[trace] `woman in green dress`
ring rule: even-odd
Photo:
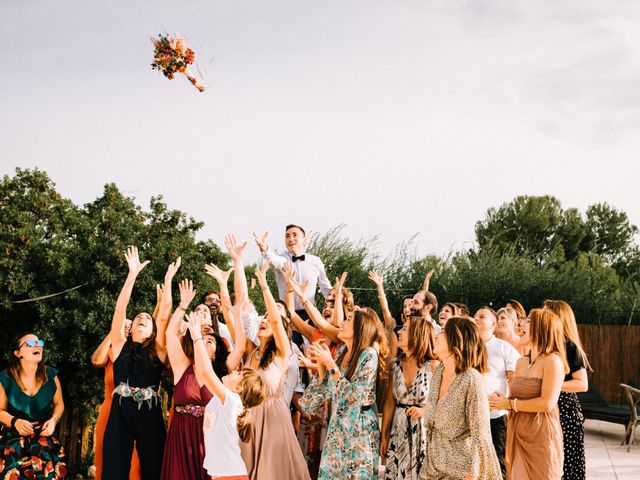
[[[62,392],[56,369],[44,365],[43,358],[44,341],[31,332],[17,337],[12,343],[9,353],[7,370],[0,372],[0,478],[12,480],[26,478],[41,480],[52,480],[66,478],[67,472],[63,450],[60,442],[52,435],[64,411]]]

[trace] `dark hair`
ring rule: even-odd
[[[411,300],[414,298],[411,296],[404,296],[402,300],[400,306],[399,311],[397,315],[396,321],[400,323],[401,324],[403,324],[406,319],[405,320],[404,313],[404,302],[407,300]]]
[[[461,316],[468,316],[470,312],[468,307],[466,304],[458,302],[455,302],[454,305],[458,307]]]
[[[486,373],[488,370],[488,355],[483,341],[479,333],[478,328],[472,318],[465,316],[453,316],[447,322],[443,330],[451,353],[455,361],[456,369],[456,373],[464,372],[471,368],[475,368],[480,373]]]
[[[21,389],[26,390],[21,381],[20,376],[22,368],[19,358],[15,355],[15,351],[20,349],[22,344],[21,340],[24,337],[31,334],[36,335],[32,332],[25,332],[12,339],[8,353],[8,367],[7,369],[16,382],[17,382]],[[42,385],[48,381],[48,377],[46,371],[46,365],[44,362],[44,354],[42,360],[40,361],[36,370],[36,381],[38,385]]]
[[[417,293],[422,293],[424,296],[424,302],[425,306],[429,305],[433,306],[432,307],[429,313],[432,316],[437,314],[438,308],[438,302],[436,296],[431,292],[423,290],[421,290]]]
[[[275,339],[272,337],[268,342],[261,360],[260,359],[259,368],[264,369],[268,367],[272,360],[277,348],[276,346]],[[285,330],[289,339],[291,338],[291,314],[285,303],[280,300],[276,300],[276,303],[282,305],[285,311],[285,316],[281,316],[281,320],[285,328]]]
[[[293,228],[297,228],[302,231],[303,235],[306,236],[306,233],[304,229],[300,226],[296,224],[290,224],[285,227],[285,234],[289,229]]]
[[[211,362],[215,373],[220,378],[229,374],[227,363],[227,359],[229,355],[229,351],[226,343],[220,335],[213,333],[207,333],[202,336],[209,336],[213,337],[216,343],[216,348],[214,356]],[[194,361],[194,351],[193,342],[189,330],[187,330],[186,335],[180,339],[183,351],[186,357],[192,362]]]
[[[154,364],[161,363],[156,348],[157,326],[155,319],[150,315],[152,322],[152,334],[140,343],[140,349],[146,353],[148,359]],[[134,346],[136,342],[133,342],[131,333],[127,338],[127,343],[131,351],[131,356],[134,362],[135,362],[141,359],[138,349]],[[149,313],[147,312],[141,312],[133,318],[134,322],[137,316],[143,313]]]

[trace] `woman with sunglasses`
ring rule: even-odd
[[[66,478],[67,472],[62,446],[53,434],[64,410],[61,386],[55,369],[46,366],[42,359],[45,342],[31,332],[18,337],[12,342],[9,353],[7,370],[0,373],[0,478],[31,478],[39,480],[49,480]]]

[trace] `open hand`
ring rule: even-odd
[[[26,420],[22,419],[18,419],[15,423],[15,428],[18,433],[22,436],[30,436],[34,435],[34,431],[32,423]]]
[[[191,337],[194,341],[202,337],[202,329],[204,318],[204,316],[200,315],[195,312],[192,312],[186,316],[187,324],[188,329],[191,335]]]
[[[235,235],[229,233],[224,240],[225,245],[229,254],[234,262],[239,262],[242,258],[247,244],[246,240],[243,244],[238,244]]]
[[[373,281],[377,286],[381,287],[383,283],[383,274],[379,274],[374,270],[372,270],[368,272],[369,279]]]
[[[184,279],[179,283],[180,301],[179,305],[185,310],[191,302],[195,296],[197,292],[193,287],[193,281],[186,279]]]
[[[262,235],[258,235],[254,232],[253,235],[254,239],[260,251],[264,253],[266,251],[268,247],[267,243],[267,239],[270,231],[266,230]]]
[[[138,275],[144,267],[150,263],[150,261],[140,262],[138,251],[137,247],[133,246],[129,246],[125,254],[125,258],[128,264],[129,272]]]
[[[204,268],[208,274],[214,278],[221,287],[227,284],[230,276],[233,270],[233,267],[226,271],[221,270],[219,267],[213,264],[206,264]]]
[[[181,265],[181,257],[178,257],[175,262],[170,263],[165,274],[165,284],[170,284],[171,281],[179,269]]]
[[[266,277],[266,273],[269,268],[270,264],[270,261],[266,261],[268,262],[265,262],[255,270],[255,275],[261,288],[268,288],[268,285]]]

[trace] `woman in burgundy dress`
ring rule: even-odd
[[[195,295],[191,281],[185,279],[179,284],[180,302],[172,316],[167,331],[167,351],[174,378],[174,415],[169,429],[164,451],[161,480],[172,480],[178,478],[186,480],[205,480],[209,478],[203,466],[205,457],[203,427],[205,407],[213,396],[206,387],[201,373],[194,365],[193,345],[189,332],[182,339],[180,334],[182,321],[188,307]],[[216,349],[220,338],[213,335],[210,329],[203,333],[202,339],[218,376],[223,376],[240,364],[244,350],[244,330],[240,322],[240,327],[235,329],[236,337],[236,347],[227,357],[225,348]],[[216,279],[226,287],[227,276],[218,269]]]

